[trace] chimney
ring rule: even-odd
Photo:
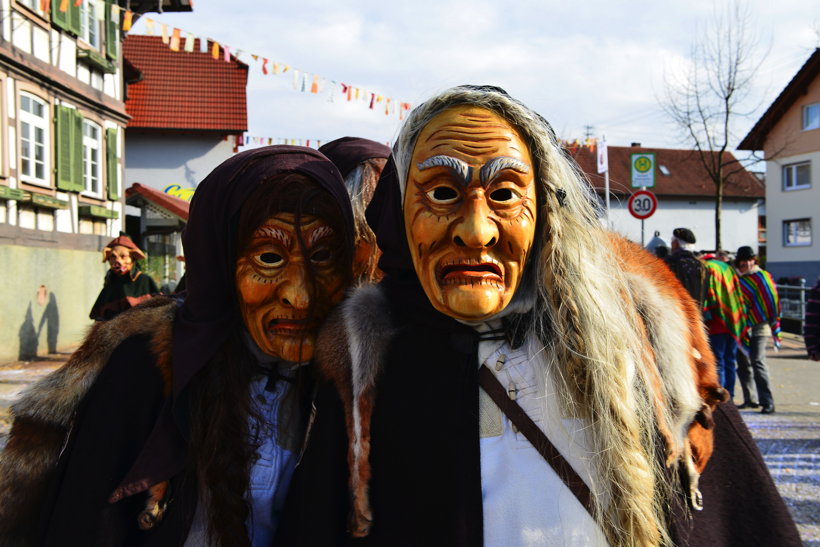
[[[632,142],[631,145],[631,147],[641,147],[641,143],[639,142]]]

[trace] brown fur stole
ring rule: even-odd
[[[14,420],[6,447],[0,456],[0,543],[5,546],[32,545],[30,538],[40,524],[35,517],[47,501],[43,498],[66,444],[78,408],[116,348],[125,340],[136,335],[149,335],[151,349],[164,380],[166,394],[170,392],[171,380],[171,352],[172,326],[177,307],[173,299],[166,297],[156,297],[139,306],[120,314],[110,321],[98,323],[92,326],[82,345],[70,358],[66,364],[27,389],[11,409]]]

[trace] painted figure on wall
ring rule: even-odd
[[[344,137],[327,143],[319,148],[339,169],[343,176],[352,203],[356,233],[356,252],[354,260],[354,277],[358,283],[365,282],[375,283],[381,279],[382,274],[378,267],[378,260],[381,254],[378,248],[375,235],[365,219],[365,212],[371,201],[383,169],[391,152],[389,147],[371,140],[355,137]]]
[[[93,306],[90,313],[90,318],[99,321],[109,320],[118,314],[146,300],[159,293],[159,289],[153,279],[142,271],[137,261],[145,258],[144,252],[126,235],[120,235],[107,244],[103,251],[103,262],[108,262],[109,270],[106,274],[103,288]]]
[[[14,421],[0,467],[0,544],[45,544],[116,545],[180,546],[184,545],[271,546],[305,431],[313,383],[310,369],[318,327],[351,282],[353,247],[353,215],[342,178],[335,166],[316,150],[290,146],[270,146],[239,153],[215,169],[197,188],[183,240],[187,265],[186,298],[157,297],[94,328],[82,346],[62,368],[31,388],[13,408]]]
[[[496,87],[460,86],[433,97],[408,115],[366,217],[377,235],[384,278],[379,285],[360,287],[329,317],[317,341],[317,365],[323,378],[316,404],[317,416],[289,496],[280,536],[284,544],[317,545],[678,545],[765,543],[799,545],[798,534],[735,409],[718,403],[725,400],[697,306],[662,261],[600,227],[593,191],[561,149],[550,126],[541,116]]]

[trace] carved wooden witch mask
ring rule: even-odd
[[[244,324],[257,346],[267,354],[292,362],[304,362],[312,359],[317,330],[332,306],[341,300],[346,285],[335,250],[339,243],[334,230],[318,217],[303,214],[298,224],[293,213],[277,213],[260,224],[252,234],[250,242],[238,256],[235,273],[237,290]]]
[[[507,306],[521,283],[525,264],[534,241],[536,224],[536,191],[532,159],[526,143],[515,128],[497,114],[479,107],[459,106],[445,110],[433,118],[421,132],[416,142],[408,175],[403,207],[407,237],[416,273],[427,296],[438,311],[460,320],[479,321],[495,315]]]

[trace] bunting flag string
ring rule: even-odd
[[[287,138],[283,137],[270,137],[254,136],[246,134],[235,135],[235,146],[248,146],[253,147],[280,144],[304,146],[318,149],[325,141],[318,139]],[[384,144],[390,147],[392,143],[386,142]]]
[[[291,78],[291,85],[295,91],[325,96],[328,102],[335,102],[339,99],[351,103],[360,103],[371,110],[382,113],[386,116],[397,116],[401,121],[413,106],[409,102],[401,101],[358,86],[326,78],[316,73],[309,72],[255,53],[249,53],[252,62],[256,64],[263,76],[288,74]],[[193,53],[196,48],[195,44],[197,37],[192,33],[157,22],[149,18],[145,18],[145,35],[155,36],[157,24],[163,43],[176,52]],[[199,37],[199,53],[210,53],[213,59],[230,62],[246,52],[220,43],[212,39]],[[116,4],[112,4],[112,20],[121,20],[121,28],[125,33],[132,28],[133,12]],[[69,0],[61,0],[60,11],[66,11]]]

